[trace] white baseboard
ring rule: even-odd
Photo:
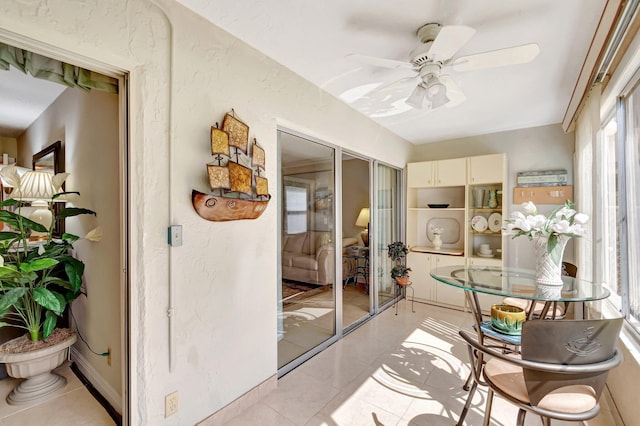
[[[122,413],[122,399],[119,393],[107,382],[102,377],[99,373],[87,360],[80,352],[71,347],[71,360],[76,363],[77,367],[98,392],[105,398],[118,413]]]

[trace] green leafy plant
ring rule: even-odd
[[[388,257],[394,262],[394,266],[390,272],[392,278],[394,279],[398,277],[408,277],[411,269],[406,266],[405,262],[408,249],[405,244],[401,241],[397,241],[388,245]]]
[[[62,316],[70,303],[82,293],[84,263],[73,256],[73,244],[81,238],[67,232],[58,239],[52,237],[55,219],[88,214],[95,215],[93,211],[81,208],[63,208],[57,214],[53,208],[53,198],[48,204],[54,219],[49,229],[16,212],[7,209],[20,205],[19,201],[10,199],[0,203],[0,221],[11,228],[0,233],[0,327],[7,326],[26,329],[32,342],[48,337],[55,328],[58,318]],[[94,228],[85,238],[92,241],[98,241],[101,236],[100,228]],[[32,231],[46,233],[44,240],[34,242],[29,242]],[[54,199],[74,192],[54,194]]]

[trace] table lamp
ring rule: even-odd
[[[31,202],[31,207],[34,208],[33,212],[29,215],[29,219],[44,226],[46,229],[50,229],[53,219],[53,215],[49,208],[49,202],[55,201],[64,202],[68,200],[64,199],[51,200],[55,194],[61,192],[61,189],[56,187],[53,181],[54,174],[38,171],[27,171],[20,180],[20,186],[14,191],[12,198],[22,201],[27,201]],[[48,232],[40,232],[32,231],[31,237],[36,240],[46,238]]]
[[[369,232],[368,228],[370,219],[370,208],[362,208],[357,218],[356,222],[356,226],[365,228],[361,233],[362,240],[365,247],[368,247],[369,243]]]

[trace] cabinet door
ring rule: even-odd
[[[491,155],[469,157],[469,183],[472,184],[497,183],[503,182],[504,154],[493,154]]]
[[[407,186],[410,188],[429,187],[434,185],[434,180],[433,176],[434,172],[434,163],[430,161],[426,162],[407,163]]]
[[[435,183],[438,186],[464,186],[467,180],[466,171],[467,171],[466,162],[466,158],[459,158],[455,159],[443,160],[437,162],[437,179]]]
[[[432,280],[429,274],[430,272],[430,264],[432,255],[425,253],[409,252],[407,255],[407,264],[412,270],[410,274],[415,299],[421,301],[433,301]]]
[[[436,302],[459,307],[464,307],[465,297],[464,292],[462,289],[434,280],[435,284]],[[433,260],[431,261],[432,267],[442,267],[460,265],[464,264],[464,258],[455,256],[439,255],[432,255]]]

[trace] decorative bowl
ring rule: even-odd
[[[450,205],[448,204],[437,204],[431,203],[426,205],[430,208],[446,208]]]
[[[522,308],[509,305],[493,305],[491,308],[491,327],[498,332],[510,335],[520,335],[522,330],[522,325],[526,319],[526,313]]]

